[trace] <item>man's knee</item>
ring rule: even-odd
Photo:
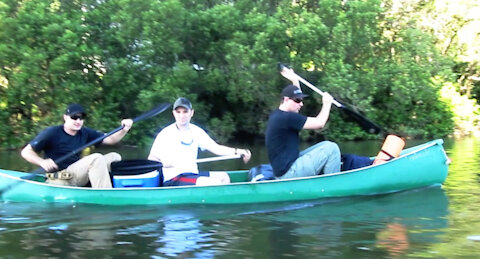
[[[230,178],[228,174],[228,173],[221,171],[211,171],[210,173],[210,177],[215,178],[220,180],[222,184],[226,184],[230,183]]]
[[[119,154],[115,152],[111,152],[109,153],[104,155],[100,153],[94,153],[88,156],[92,157],[92,160],[97,160],[104,161],[107,163],[116,162],[114,161],[119,161],[122,159],[120,154]]]
[[[94,160],[102,157],[104,156],[100,153],[93,153],[87,156],[90,158],[92,158],[92,160]]]
[[[122,159],[121,155],[115,152],[111,152],[105,155],[104,156],[105,162],[108,168],[108,171],[111,171],[111,163],[114,162],[121,161]]]
[[[113,152],[111,152],[105,155],[104,156],[108,164],[113,163],[111,162],[121,161],[122,159],[121,155],[119,153]]]
[[[330,141],[325,141],[324,144],[324,148],[329,151],[332,155],[340,157],[340,153],[341,154],[339,146],[335,143]]]
[[[106,157],[103,154],[99,153],[94,153],[88,156],[91,158],[91,165],[108,165]]]
[[[208,177],[202,176],[203,177],[198,177],[196,183],[197,186],[202,186],[217,185],[221,185],[222,183],[220,179],[212,177]]]

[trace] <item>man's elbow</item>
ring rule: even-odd
[[[112,137],[108,137],[104,139],[101,143],[102,144],[109,145],[113,145],[117,143],[119,141],[115,141]]]
[[[21,157],[25,159],[27,159],[29,155],[33,150],[31,146],[30,145],[29,143],[28,145],[23,148],[20,153]]]
[[[326,123],[320,122],[315,122],[313,123],[309,123],[304,125],[304,129],[315,130],[324,128],[325,124]]]

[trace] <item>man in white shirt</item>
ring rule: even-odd
[[[162,162],[163,166],[164,186],[199,185],[214,185],[230,183],[230,179],[227,173],[223,172],[213,172],[203,171],[199,172],[196,160],[198,156],[198,149],[207,150],[217,155],[227,155],[238,154],[242,156],[245,163],[249,161],[252,153],[247,149],[239,149],[217,144],[204,130],[190,122],[194,114],[191,102],[187,99],[182,97],[176,100],[173,107],[173,114],[175,118],[175,122],[165,128],[157,135],[147,159]]]

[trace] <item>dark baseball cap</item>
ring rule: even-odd
[[[86,116],[86,112],[83,106],[79,104],[70,104],[67,108],[65,112],[66,115],[71,115],[80,114],[80,113]]]
[[[190,110],[192,109],[192,105],[190,101],[186,98],[182,97],[179,97],[175,102],[173,106],[173,110],[174,110],[179,107],[182,107],[188,110]]]
[[[305,94],[304,95],[300,88],[294,85],[287,85],[282,91],[282,96],[284,96],[290,98],[298,98],[302,99],[309,96]]]

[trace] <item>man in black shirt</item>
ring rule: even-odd
[[[266,132],[266,143],[269,159],[276,177],[280,179],[284,179],[333,173],[340,171],[340,151],[338,145],[329,141],[323,141],[301,152],[299,150],[300,139],[299,134],[300,130],[305,129],[320,129],[324,127],[328,120],[333,98],[330,94],[324,93],[322,100],[323,102],[322,109],[316,117],[309,117],[299,114],[299,111],[303,105],[303,98],[308,96],[302,93],[298,79],[292,69],[282,69],[282,75],[291,81],[292,85],[285,87],[282,92],[282,98],[280,106],[270,114]]]
[[[47,128],[37,135],[30,143],[25,146],[21,152],[22,157],[30,163],[40,166],[47,172],[61,171],[62,173],[55,175],[66,176],[64,177],[47,179],[48,183],[63,185],[84,186],[90,181],[93,188],[112,188],[109,172],[111,162],[122,160],[118,153],[112,152],[105,155],[96,153],[80,158],[80,154],[73,155],[69,158],[57,165],[54,161],[91,141],[102,137],[104,133],[83,126],[86,115],[85,109],[80,104],[73,104],[68,106],[63,116],[64,124]],[[132,119],[124,119],[121,123],[124,127],[119,131],[104,139],[100,144],[104,144],[113,145],[120,141],[130,129],[133,123]],[[45,158],[40,157],[38,152],[44,151]]]

